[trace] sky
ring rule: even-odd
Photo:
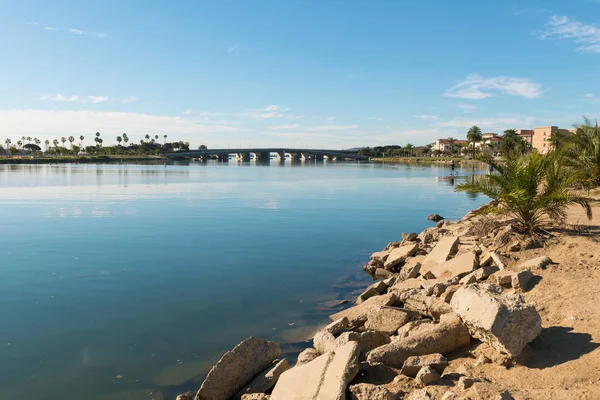
[[[95,132],[100,132],[106,144],[114,143],[116,135],[127,133],[131,141],[138,141],[146,134],[168,135],[168,141],[188,141],[194,148],[204,143],[208,148],[282,146],[335,149],[390,144],[424,144],[446,137],[464,138],[469,127],[477,124],[485,133],[552,125],[568,128],[585,117],[600,118],[600,0],[514,0],[492,1],[458,0],[163,0],[0,0],[0,144],[26,136],[48,139],[83,135],[92,145]]]

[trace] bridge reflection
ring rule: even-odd
[[[340,150],[281,148],[256,148],[254,149],[212,149],[192,151],[183,151],[165,154],[170,158],[196,158],[201,160],[205,160],[211,158],[216,158],[222,161],[228,161],[232,156],[241,161],[246,162],[251,160],[253,155],[256,162],[270,162],[272,153],[280,160],[285,160],[287,157],[293,161],[308,160],[322,161],[326,159],[338,161],[345,160],[363,160],[368,161],[370,157],[357,154],[356,152],[352,152]]]

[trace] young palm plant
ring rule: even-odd
[[[500,206],[489,211],[495,210],[513,217],[516,221],[515,228],[523,233],[534,236],[539,229],[551,219],[563,223],[567,215],[567,207],[574,205],[579,205],[585,209],[587,215],[591,220],[592,214],[589,198],[580,195],[570,189],[577,183],[575,176],[564,172],[561,153],[555,151],[545,155],[535,152],[527,155],[518,157],[514,156],[509,157],[503,162],[499,162],[490,157],[481,160],[493,166],[497,173],[476,178],[471,182],[458,185],[455,190],[473,193],[480,193],[498,201]]]
[[[566,163],[574,172],[579,178],[582,184],[586,187],[591,187],[600,186],[600,130],[597,120],[594,125],[586,117],[584,125],[578,126],[574,134],[568,136],[565,140],[564,151]]]

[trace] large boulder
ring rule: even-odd
[[[348,384],[358,373],[359,344],[355,342],[350,342],[332,352],[324,354],[307,364],[287,370],[280,377],[271,395],[271,400],[308,400],[317,399],[344,400]]]
[[[486,284],[472,284],[461,288],[455,293],[450,303],[455,313],[459,315],[468,327],[472,336],[486,342],[502,353],[515,357],[521,353],[526,344],[535,339],[541,332],[541,318],[534,305],[525,303],[523,297],[516,294],[510,295],[501,293],[501,289],[495,286]]]
[[[398,398],[396,396],[384,387],[366,383],[361,383],[350,386],[351,400],[395,400]]]
[[[413,256],[417,252],[419,248],[418,244],[410,242],[410,243],[394,249],[391,251],[384,264],[385,269],[390,270],[396,266],[405,262],[407,258]]]
[[[453,278],[460,278],[470,273],[478,267],[478,255],[474,252],[470,252],[457,256],[450,260],[444,262],[436,266],[429,268],[429,272],[436,278],[452,279]]]
[[[435,213],[433,214],[428,215],[427,219],[434,222],[438,222],[443,220],[445,218]]]
[[[308,363],[321,355],[316,349],[312,348],[307,348],[300,353],[297,358],[296,366],[299,366]]]
[[[240,400],[244,394],[257,394],[266,392],[274,386],[282,373],[289,369],[289,365],[287,359],[282,359],[265,369],[248,384],[233,397],[234,400]]]
[[[454,236],[450,236],[446,237],[442,237],[435,246],[432,250],[426,257],[422,265],[430,264],[431,263],[436,264],[440,264],[446,261],[452,255],[456,252],[458,248],[459,238]]]
[[[217,363],[212,367],[196,395],[195,400],[228,400],[266,368],[276,359],[280,356],[281,352],[279,347],[276,343],[260,339],[254,337],[250,337],[240,343],[230,351],[225,353]]]
[[[382,332],[391,335],[395,334],[399,328],[409,322],[410,318],[408,313],[399,309],[391,307],[382,307],[373,310],[368,316],[364,325],[365,329],[375,331]]]
[[[434,324],[424,324],[414,334],[409,332],[408,336],[404,337],[375,349],[368,354],[367,361],[370,365],[383,364],[394,367],[401,367],[408,357],[425,355],[435,353],[448,353],[466,346],[470,343],[470,337],[468,329],[462,322],[459,317],[453,314],[446,314],[441,317],[440,323]]]

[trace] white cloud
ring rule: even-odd
[[[424,119],[428,119],[433,120],[438,119],[438,117],[433,115],[419,114],[421,115],[413,115],[414,118]]]
[[[369,117],[368,119],[371,120],[382,121],[385,119],[381,117]]]
[[[313,127],[306,129],[309,131],[341,131],[346,130],[355,129],[359,127],[356,123],[352,125],[333,125],[319,126]]]
[[[572,20],[565,16],[559,16],[555,15],[550,17],[545,29],[538,34],[538,38],[544,40],[551,40],[560,41],[564,40],[571,41],[578,44],[577,50],[584,52],[600,53],[600,29],[594,25],[582,23],[576,20]]]
[[[183,111],[182,114],[184,115],[188,115],[192,113],[192,110],[191,109],[187,109]]]
[[[109,37],[108,34],[104,33],[96,33],[93,35],[99,38],[107,38]]]
[[[120,100],[121,103],[126,103],[124,104],[136,102],[138,99],[138,97],[132,96],[128,97],[127,97]]]
[[[476,100],[494,96],[493,92],[529,98],[535,98],[540,96],[542,91],[541,85],[524,78],[501,76],[493,78],[484,78],[476,74],[469,76],[463,81],[447,90],[444,95],[448,97]]]
[[[108,134],[119,134],[123,132],[134,134],[197,134],[226,133],[237,132],[237,128],[229,126],[201,124],[191,118],[184,118],[176,116],[153,115],[136,113],[91,111],[37,110],[28,109],[26,110],[0,110],[0,134],[6,135],[37,134],[59,134],[63,135],[97,131]]]
[[[335,120],[335,117],[331,116],[326,118],[327,121],[331,121]]]
[[[57,28],[48,26],[46,26],[42,29],[50,31],[54,31],[58,30]]]
[[[228,48],[227,50],[229,53],[236,52],[239,50],[239,45],[233,45],[229,47]]]
[[[277,130],[295,129],[299,127],[301,126],[298,124],[290,124],[286,125],[280,125],[271,127],[268,129]]]
[[[291,119],[299,119],[304,117],[300,116],[286,113],[290,109],[288,107],[276,105],[272,104],[260,109],[252,109],[239,114],[237,115],[247,116],[253,119],[261,120],[266,119],[282,118]]]
[[[45,100],[59,102],[75,102],[79,101],[79,96],[75,95],[70,96],[66,96],[62,94],[58,93],[60,94],[52,95],[42,94],[38,97],[42,100]]]
[[[78,29],[71,28],[67,30],[69,31],[68,32],[73,34],[80,35],[84,35],[85,33],[85,32]]]
[[[93,103],[99,103],[106,102],[110,100],[108,96],[88,96],[88,99]]]
[[[593,98],[596,96],[592,93],[588,93],[584,95],[584,97],[589,98]]]
[[[502,131],[509,128],[524,129],[534,126],[537,122],[541,122],[538,118],[527,116],[500,114],[496,117],[478,118],[455,118],[445,121],[440,122],[437,124],[439,127],[468,129],[472,126],[476,125],[481,127],[485,130],[495,130]]]

